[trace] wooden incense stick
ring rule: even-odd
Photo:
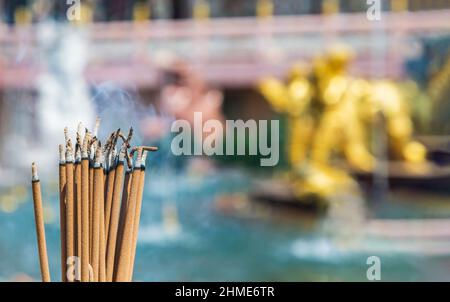
[[[72,145],[70,138],[67,143],[66,150],[66,245],[67,255],[66,264],[68,264],[68,260],[75,255],[75,214],[74,191],[74,158]],[[74,277],[72,276],[67,281],[74,281]]]
[[[90,262],[92,265],[92,255],[93,233],[93,209],[94,189],[93,191],[94,185],[94,153],[95,155],[93,143],[94,139],[90,140],[90,144],[88,148],[90,156],[89,165],[89,230],[90,252]]]
[[[115,133],[112,140],[110,148],[111,152],[111,157],[107,160],[109,161],[107,178],[105,196],[105,235],[107,239],[109,236],[110,220],[112,207],[112,203],[114,188],[115,177],[117,160],[116,159],[116,148],[115,148],[120,132],[119,128]]]
[[[90,252],[89,248],[90,244],[89,239],[89,176],[89,161],[87,149],[88,149],[89,133],[87,132],[84,138],[82,148],[81,173],[81,222],[82,226],[81,231],[81,242],[82,246],[81,255],[81,282],[89,282],[89,256]]]
[[[116,244],[120,213],[120,198],[122,190],[122,185],[124,169],[124,163],[125,151],[123,146],[119,154],[118,162],[116,166],[115,172],[113,194],[112,198],[111,211],[109,222],[109,230],[107,233],[107,242],[106,259],[107,281],[111,282],[113,279]]]
[[[99,263],[99,282],[106,282],[106,246],[105,223],[105,197],[106,191],[105,187],[106,181],[106,175],[105,169],[109,168],[108,159],[109,154],[109,150],[111,142],[107,142],[108,146],[104,149],[102,154],[103,162],[105,166],[104,172],[102,175],[102,179],[100,183],[101,189],[100,187],[101,194],[100,201],[99,199],[100,205],[100,234]]]
[[[126,210],[124,226],[119,253],[118,262],[117,273],[114,280],[121,282],[126,282],[129,278],[129,274],[132,244],[133,232],[133,228],[136,205],[137,197],[139,188],[141,171],[140,167],[141,163],[141,157],[142,153],[138,152],[133,172],[132,177],[130,192],[128,203]]]
[[[124,231],[125,221],[128,205],[130,193],[132,179],[133,175],[133,171],[132,166],[127,165],[127,169],[125,173],[125,177],[122,194],[118,226],[117,237],[115,244],[116,247],[115,250],[114,269],[113,280],[115,280],[117,273],[119,254],[121,247],[123,235]]]
[[[90,160],[89,173],[89,229],[89,237],[90,245],[92,248],[93,239],[93,215],[94,201],[93,203],[94,195],[94,166],[92,162],[92,160]],[[92,262],[92,254],[91,252],[90,255],[90,262]],[[90,251],[92,252],[92,249]]]
[[[119,217],[119,221],[116,239],[115,246],[114,266],[113,271],[113,279],[114,281],[117,274],[117,272],[119,253],[123,236],[125,218],[130,192],[132,176],[132,166],[133,168],[132,159],[128,153],[128,148],[130,148],[130,142],[133,135],[133,129],[134,128],[130,127],[129,132],[126,139],[120,132],[119,135],[123,140],[123,144],[121,150],[121,156],[126,160],[127,166],[123,188],[120,208]]]
[[[74,180],[75,190],[75,196],[74,200],[75,204],[75,237],[76,255],[80,261],[81,255],[82,245],[81,238],[82,240],[81,233],[82,224],[81,217],[81,193],[82,195],[81,188],[81,146],[77,143],[75,159],[74,169],[74,173],[75,182]],[[81,281],[81,264],[79,260],[77,263],[78,266],[76,272],[77,272],[76,276],[76,280]]]
[[[75,158],[74,171],[74,199],[75,207],[74,205],[75,211],[75,229],[74,231],[76,240],[75,241],[75,255],[80,258],[81,254],[81,156],[79,159]]]
[[[35,220],[37,236],[39,257],[40,261],[41,278],[43,282],[49,282],[51,281],[49,269],[47,252],[45,235],[44,218],[41,193],[40,183],[37,172],[37,168],[34,162],[32,165],[32,187],[34,207]]]
[[[90,261],[92,264],[93,260],[92,249],[94,237],[93,224],[94,226],[94,183],[95,175],[94,170],[96,150],[97,145],[98,133],[100,127],[101,119],[97,115],[92,135],[92,139],[90,142],[90,146],[89,148],[91,157],[90,176],[90,233],[90,239],[91,247]],[[98,281],[98,278],[94,278],[95,280]],[[94,276],[99,276],[94,273]]]
[[[81,262],[80,264],[81,256],[82,245],[81,238],[82,240],[81,233],[82,226],[81,215],[81,193],[82,195],[81,188],[81,158],[82,158],[81,154],[82,142],[81,137],[82,125],[83,124],[79,123],[76,135],[75,164],[75,169],[74,173],[75,181],[75,193],[76,199],[75,197],[76,210],[75,214],[76,222],[76,231],[75,229],[76,237],[76,255],[78,258],[77,279],[77,280],[81,281]]]
[[[60,217],[60,230],[61,252],[61,278],[62,282],[67,282],[66,269],[66,261],[67,257],[66,248],[66,191],[66,179],[65,156],[64,149],[63,145],[59,145],[59,153],[60,157],[59,170],[59,195]]]
[[[100,206],[100,218],[99,225],[100,225],[99,232],[100,230],[99,239],[99,281],[102,282],[106,282],[106,245],[105,228],[104,205],[104,181],[103,179],[104,175],[102,174],[102,178],[100,182],[100,187],[99,192],[100,190],[102,194],[101,194],[99,202]]]
[[[91,262],[93,269],[94,277],[94,281],[98,282],[99,280],[100,249],[100,222],[101,206],[100,202],[104,199],[102,197],[104,193],[102,189],[103,185],[103,169],[101,164],[102,162],[102,154],[100,146],[98,146],[95,156],[94,171],[94,179],[93,186],[94,194],[93,198],[92,231],[92,246],[91,250],[92,258]]]
[[[112,203],[114,188],[115,177],[116,171],[116,163],[113,163],[110,168],[107,174],[106,188],[105,199],[105,233],[108,238],[108,236],[110,225],[110,220],[112,207]]]
[[[135,254],[136,256],[137,241],[139,228],[141,211],[142,202],[145,183],[145,164],[147,156],[147,151],[143,151],[141,165],[141,173],[139,186],[137,200],[136,205],[136,209],[134,219],[135,217],[133,228],[133,232],[132,247],[130,263],[129,281],[132,281],[133,274],[134,268]]]

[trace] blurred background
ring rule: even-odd
[[[382,281],[450,281],[450,83],[450,0],[381,0],[372,5],[360,0],[216,0],[109,0],[81,0],[77,11],[65,1],[22,0],[0,0],[0,281],[39,280],[39,267],[31,193],[29,168],[32,161],[38,162],[42,182],[50,266],[53,279],[59,281],[58,146],[64,140],[63,128],[67,126],[73,135],[79,122],[92,129],[97,115],[102,119],[99,135],[104,139],[113,129],[135,127],[134,144],[155,144],[161,150],[148,156],[146,185],[135,267],[135,281],[367,281],[368,256],[380,257]],[[280,163],[274,167],[259,167],[259,156],[178,157],[171,154],[171,123],[179,118],[193,122],[193,112],[201,112],[205,120],[280,120]]]

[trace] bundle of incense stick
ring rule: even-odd
[[[132,148],[130,144],[133,133],[132,127],[126,137],[119,129],[111,134],[103,145],[97,137],[99,122],[98,119],[93,134],[85,128],[83,137],[81,124],[79,125],[74,146],[65,128],[65,145],[59,145],[59,175],[61,262],[62,281],[101,282],[115,281],[124,282],[132,281],[141,209],[145,180],[145,163],[148,151],[156,151],[157,147],[138,146]],[[41,273],[42,281],[50,281],[43,216],[41,191],[36,164],[32,163],[32,186]]]

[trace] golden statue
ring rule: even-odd
[[[379,114],[383,114],[388,142],[389,158],[416,163],[426,159],[426,147],[412,139],[413,128],[409,106],[405,96],[394,82],[383,80],[371,82],[349,76],[347,71],[353,55],[350,49],[342,45],[337,45],[329,50],[325,55],[314,59],[310,73],[303,64],[295,64],[289,72],[286,83],[272,77],[263,78],[258,85],[259,90],[275,111],[285,115],[288,120],[288,156],[292,171],[295,171],[295,189],[301,197],[305,192],[314,193],[320,196],[330,196],[345,185],[353,188],[354,182],[348,174],[331,163],[334,158],[344,158],[350,166],[360,171],[369,172],[373,171],[376,161],[371,151],[371,136]]]
[[[334,83],[335,78],[329,74],[327,70],[320,68],[327,66],[318,60],[314,67],[314,79],[309,79],[307,70],[300,62],[292,67],[288,75],[287,85],[275,78],[269,77],[259,82],[259,90],[271,105],[274,110],[287,116],[288,122],[288,157],[293,175],[293,189],[296,196],[300,198],[313,196],[319,198],[305,198],[317,201],[324,201],[335,194],[339,189],[356,187],[354,181],[345,171],[337,169],[328,164],[328,158],[336,145],[338,135],[333,132],[348,129],[339,125],[339,120],[345,117],[343,109],[348,107],[346,101],[332,100],[336,91],[330,89]],[[325,89],[324,94],[320,89]]]
[[[414,129],[410,111],[410,106],[401,90],[397,84],[388,80],[379,80],[371,83],[366,95],[361,102],[360,107],[360,112],[361,118],[365,121],[368,132],[375,124],[375,118],[378,113],[382,113],[385,120],[385,128],[388,141],[388,149],[389,159],[404,161],[412,163],[420,163],[426,160],[427,151],[424,145],[412,139]]]
[[[369,150],[368,145],[368,139],[358,112],[358,102],[365,93],[367,85],[365,81],[353,78],[347,75],[347,68],[349,63],[353,56],[352,52],[344,46],[340,45],[331,49],[324,58],[315,58],[312,79],[316,88],[316,95],[317,101],[320,105],[319,120],[312,147],[312,160],[319,163],[328,164],[330,157],[333,153],[340,154],[345,158],[352,167],[365,171],[372,171],[374,164],[374,159]]]
[[[299,64],[295,65],[290,71],[286,85],[275,78],[267,78],[262,80],[259,85],[259,90],[276,111],[288,116],[288,129],[289,161],[292,167],[297,167],[308,157],[314,164],[328,165],[329,160],[332,153],[342,153],[351,165],[367,172],[372,169],[374,160],[367,147],[367,140],[362,122],[358,115],[357,103],[364,93],[366,86],[364,81],[351,79],[346,73],[346,68],[352,54],[346,49],[338,47],[332,50],[327,56],[316,58],[313,65],[311,76],[307,75],[306,68]]]
[[[273,77],[269,77],[261,81],[259,85],[260,91],[276,112],[287,115],[288,121],[288,143],[289,149],[288,156],[291,167],[295,167],[301,164],[305,160],[312,136],[313,124],[310,108],[313,92],[313,88],[306,77],[306,71],[303,65],[297,64],[291,70],[288,77],[288,85]]]

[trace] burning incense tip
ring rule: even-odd
[[[59,153],[60,163],[65,163],[65,156],[64,147],[61,143],[59,146]]]
[[[96,151],[96,146],[97,148],[96,142],[98,141],[97,137],[93,136],[89,141],[88,153],[90,156],[92,160],[94,156]]]
[[[135,163],[135,168],[140,168],[142,159],[142,152],[141,150],[143,149],[139,148],[136,150],[139,150],[137,154],[136,160]]]
[[[91,133],[90,135],[89,146],[90,148],[94,147],[95,149],[96,145],[95,144],[98,140],[96,136],[91,137],[92,135]]]
[[[103,161],[102,154],[101,142],[99,140],[97,143],[97,147],[95,155],[95,166],[100,166],[100,165],[102,162]]]
[[[66,149],[66,161],[69,162],[73,162],[74,160],[73,147],[70,139],[68,139]]]
[[[32,179],[33,181],[37,181],[39,180],[37,171],[37,167],[35,163],[33,161],[32,166]]]
[[[119,154],[119,161],[123,162],[124,161],[127,154],[126,155],[127,148],[125,144],[123,144],[120,149]]]
[[[86,128],[86,132],[83,140],[82,147],[82,156],[83,158],[87,158],[88,156],[88,146],[90,138],[90,134],[88,130]]]
[[[127,162],[128,169],[132,169],[133,165],[132,158],[128,152],[128,150],[129,149],[125,148],[125,158]]]
[[[113,133],[111,133],[106,142],[103,148],[103,152],[106,154],[111,150],[112,144],[114,139],[115,133],[114,131]]]
[[[82,157],[81,152],[81,146],[77,143],[76,147],[75,156],[75,161],[80,161]]]

